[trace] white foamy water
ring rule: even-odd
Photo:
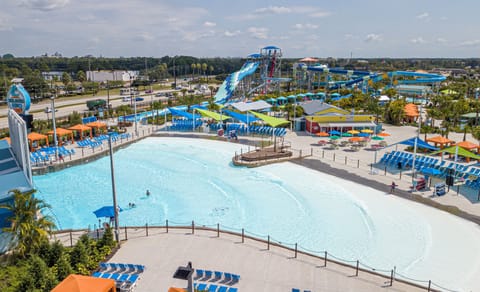
[[[342,259],[361,262],[381,270],[391,270],[395,265],[397,273],[416,279],[431,281],[447,288],[468,291],[480,290],[480,230],[477,225],[438,210],[383,193],[377,190],[290,163],[276,164],[253,169],[231,166],[231,159],[239,145],[199,139],[165,138],[148,138],[116,152],[114,157],[117,198],[120,206],[125,209],[120,215],[120,225],[164,224],[165,220],[187,224],[194,220],[196,224],[228,226],[237,230],[242,228],[256,234],[269,235],[275,240],[288,244],[298,243],[300,247],[315,251],[325,251]],[[46,175],[33,177],[39,196],[50,204],[61,228],[84,228],[98,223],[93,211],[105,205],[112,205],[109,157],[105,157],[93,162]],[[134,202],[138,207],[128,210],[128,202]],[[152,193],[150,197],[144,196],[147,189]]]

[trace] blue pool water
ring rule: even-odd
[[[317,251],[326,250],[335,256],[354,261],[358,259],[371,266],[389,271],[394,265],[399,273],[418,279],[431,279],[450,288],[479,288],[476,279],[480,274],[480,250],[480,233],[478,226],[443,212],[389,195],[379,191],[290,163],[276,164],[252,169],[232,166],[231,159],[240,145],[199,139],[157,138],[145,139],[118,151],[114,155],[116,187],[119,205],[125,210],[120,213],[120,225],[164,224],[165,220],[188,224],[194,219],[197,224],[208,225],[220,224],[238,229],[243,228],[256,234],[267,235],[284,243],[298,243],[301,247]],[[112,205],[109,157],[105,157],[92,162],[53,173],[33,177],[39,196],[50,204],[61,228],[85,228],[99,222],[92,212],[104,205]],[[134,202],[138,207],[129,209],[128,202]],[[147,188],[152,193],[148,198],[145,194]],[[456,256],[448,256],[454,249]]]

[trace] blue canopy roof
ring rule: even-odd
[[[194,117],[193,114],[187,112],[172,108],[168,108],[170,112],[173,116],[179,116],[184,117],[188,119],[197,119],[201,118],[201,115],[197,115],[197,113]]]
[[[276,100],[281,101],[287,101],[287,98],[282,96],[278,97],[277,96]]]
[[[243,123],[247,124],[247,115],[227,110],[223,110],[223,112],[227,114],[231,117],[242,122]],[[259,120],[259,119],[252,115],[248,115],[248,123],[251,123]]]
[[[417,137],[415,137],[393,144],[392,145],[400,144],[414,147],[415,145],[415,140],[417,144],[418,149],[419,148],[422,148],[432,150],[438,150],[438,148],[432,146],[426,142],[421,139]]]
[[[290,95],[286,97],[289,99],[293,99],[296,100],[296,96],[294,95]]]
[[[429,168],[425,167],[420,170],[423,174],[428,175],[429,175],[433,176],[442,174],[442,171],[439,170],[434,168]]]

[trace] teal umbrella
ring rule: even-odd
[[[344,137],[352,137],[353,135],[351,133],[345,132],[346,133],[342,133],[341,136]]]
[[[375,140],[383,140],[385,139],[379,136],[374,136],[370,139]]]
[[[336,140],[342,138],[339,136],[330,136],[331,141],[332,140]]]

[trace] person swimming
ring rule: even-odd
[[[146,196],[150,196],[150,191],[148,189],[146,192]]]

